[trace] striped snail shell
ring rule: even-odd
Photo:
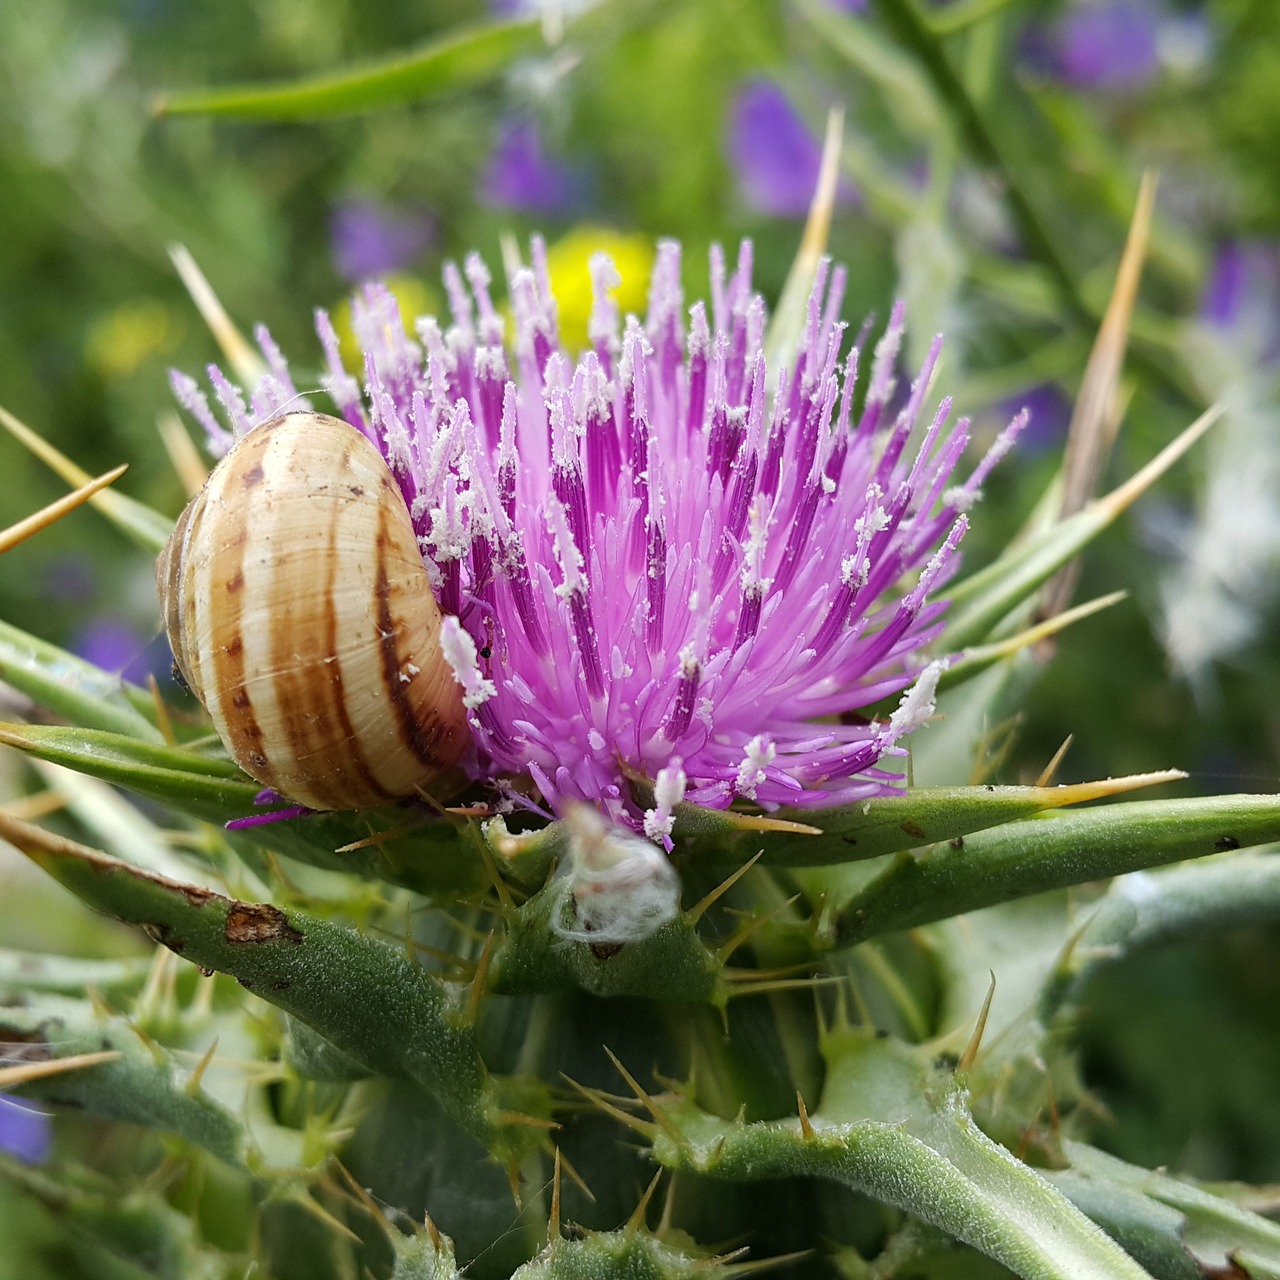
[[[178,670],[206,707],[231,756],[250,776],[296,803],[321,810],[368,807],[407,797],[452,772],[469,740],[460,688],[439,648],[440,615],[401,492],[379,452],[362,434],[341,420],[313,413],[293,413],[250,431],[215,468],[202,491],[187,505],[157,563],[157,591]]]

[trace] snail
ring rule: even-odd
[[[263,424],[244,436],[214,469],[201,492],[188,504],[157,561],[157,588],[178,672],[207,709],[232,758],[253,778],[295,803],[319,810],[362,808],[406,798],[434,782],[449,783],[469,739],[462,694],[438,645],[441,617],[402,495],[379,451],[347,422],[315,413],[292,413]]]

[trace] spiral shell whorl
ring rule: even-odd
[[[233,758],[254,778],[290,799],[316,809],[364,808],[412,795],[455,767],[470,740],[460,690],[439,648],[440,615],[401,494],[377,449],[347,423],[321,415],[300,412],[279,418],[252,431],[219,463],[202,492],[187,506],[157,563],[157,581],[163,615],[179,669],[206,708]]]

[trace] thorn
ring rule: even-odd
[[[731,1261],[744,1250],[738,1251],[734,1254],[728,1255],[722,1260],[725,1264],[723,1274],[727,1277],[745,1276],[788,1265],[814,1254],[815,1249],[807,1249],[768,1258],[739,1263]]]
[[[603,1046],[608,1057],[640,1101],[667,1135],[680,1146],[684,1145],[684,1136],[653,1098],[645,1091],[612,1051],[607,1046]]]
[[[290,1198],[307,1212],[348,1240],[357,1245],[364,1243],[359,1235],[318,1202],[310,1195],[305,1194]]]
[[[670,1234],[673,1225],[677,1182],[678,1176],[673,1169],[668,1185],[659,1222],[654,1233],[660,1240]]]
[[[123,464],[81,485],[77,489],[0,532],[0,553],[6,552],[30,537],[48,527],[86,502],[121,476],[128,469],[127,464]]]
[[[159,685],[154,673],[149,672],[147,676],[147,686],[151,694],[158,728],[166,745],[172,747],[178,745],[173,729],[167,707],[161,695]]]
[[[641,1119],[611,1102],[605,1092],[587,1087],[566,1076],[567,1083],[584,1097],[592,1105],[651,1141],[657,1130],[657,1126]]]
[[[439,1251],[442,1244],[442,1236],[438,1228],[428,1213],[424,1215],[424,1226],[434,1248]]]
[[[544,1117],[540,1117],[517,1111],[502,1110],[497,1112],[496,1119],[503,1123],[519,1127],[536,1128],[551,1131],[559,1129],[561,1125],[557,1121]]]
[[[484,994],[484,983],[491,958],[495,933],[491,930],[486,938],[469,990],[467,1004],[467,1018],[470,1025],[474,1026],[478,1016],[479,1006]]]
[[[557,1154],[564,1172],[588,1200],[594,1204],[597,1199],[585,1180],[566,1155],[557,1149]]]
[[[204,486],[208,473],[200,454],[183,425],[177,413],[170,410],[157,417],[157,429],[169,460],[189,499],[195,497]]]
[[[1069,734],[1057,750],[1037,779],[1034,785],[1038,787],[1048,787],[1050,784],[1072,743],[1074,735]]]
[[[708,893],[685,914],[690,923],[696,925],[706,911],[729,889],[750,870],[754,867],[763,855],[763,849],[738,868],[726,879]]]
[[[486,841],[482,839],[477,841],[486,872],[501,904],[504,913],[508,915],[514,914],[516,907],[509,890],[501,876],[493,859],[492,853]]]
[[[208,281],[185,246],[175,244],[169,248],[170,257],[184,286],[230,365],[234,376],[251,393],[268,371],[263,359],[250,345],[229,317]]]
[[[368,837],[338,847],[335,852],[340,854],[352,852],[375,845],[384,855],[389,857],[383,848],[383,844],[389,840],[397,839],[411,834],[418,824],[404,824],[377,832],[373,831],[371,824],[365,823],[370,833]]]
[[[523,1210],[524,1206],[520,1188],[520,1173],[518,1165],[511,1164],[504,1167],[513,1200],[518,1210]]]
[[[191,1096],[196,1097],[201,1091],[202,1080],[215,1055],[218,1045],[218,1039],[216,1036],[193,1070],[184,1088],[185,1092]]]
[[[655,1192],[662,1178],[663,1170],[659,1169],[652,1178],[635,1209],[630,1216],[623,1230],[630,1231],[645,1231],[648,1207]]]
[[[991,970],[989,986],[972,1035],[955,1069],[957,1075],[963,1075],[971,1069],[976,1059],[987,1022],[996,986],[996,977]]]
[[[358,1204],[378,1222],[386,1224],[388,1220],[383,1208],[365,1187],[361,1186],[344,1164],[335,1156],[331,1156],[329,1161],[331,1168],[335,1169],[345,1183],[349,1191]],[[427,1222],[429,1232],[434,1230],[428,1217]]]
[[[796,1097],[802,1137],[807,1141],[811,1140],[816,1136],[802,1094],[797,1090]]]
[[[813,975],[806,978],[763,980],[740,979],[732,984],[728,994],[730,999],[774,993],[784,991],[846,984],[848,980],[845,975]]]
[[[561,1159],[558,1145],[554,1153],[554,1159],[551,1203],[547,1231],[548,1245],[561,1238],[561,1224],[560,1220],[561,1202]]]
[[[758,931],[774,921],[798,901],[801,895],[797,893],[776,906],[766,913],[755,916],[749,920],[715,950],[714,954],[717,962],[722,965],[728,962],[729,957],[750,939]]]
[[[0,1089],[6,1089],[50,1076],[81,1069],[116,1060],[123,1056],[119,1050],[110,1050],[0,1067]]]

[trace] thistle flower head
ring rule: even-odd
[[[561,347],[542,243],[533,241],[533,264],[509,281],[513,334],[491,300],[489,274],[477,256],[444,272],[453,324],[425,318],[407,335],[393,300],[378,284],[363,288],[353,311],[365,367],[345,370],[328,316],[316,313],[328,392],[342,415],[381,450],[404,495],[446,621],[441,646],[462,687],[476,741],[474,776],[529,775],[553,812],[587,800],[615,819],[666,843],[679,801],[720,808],[740,799],[762,806],[833,804],[882,793],[899,780],[886,759],[904,752],[898,740],[930,714],[939,667],[925,668],[919,653],[940,631],[939,590],[953,572],[966,517],[986,474],[1022,425],[1018,418],[966,482],[952,477],[969,437],[965,419],[949,426],[950,402],[924,414],[940,339],[907,389],[895,385],[904,319],[899,305],[866,361],[861,337],[846,350],[841,269],[819,268],[793,367],[769,370],[763,353],[766,307],[751,285],[751,245],[745,242],[731,274],[717,249],[712,256],[711,305],[684,306],[678,245],[662,243],[652,277],[647,319],[620,318],[609,296],[617,274],[603,255],[595,260],[590,346],[575,362]],[[193,381],[175,376],[177,394],[206,427],[214,450],[297,401],[287,367],[264,330],[258,334],[270,372],[248,400],[214,368],[209,373],[232,431],[218,423]],[[891,719],[871,722],[858,713],[918,681],[917,687]],[[653,779],[652,806],[634,800],[632,782]]]

